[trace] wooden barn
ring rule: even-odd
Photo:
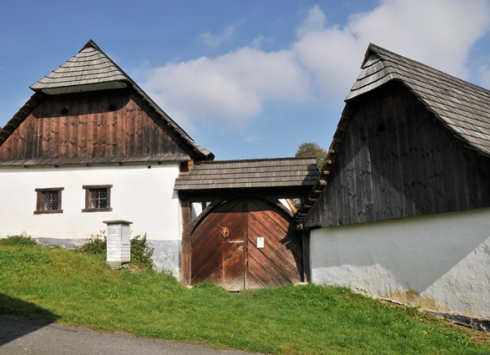
[[[320,177],[298,214],[304,218],[304,228],[310,229],[311,277],[314,283],[345,286],[359,292],[441,313],[472,318],[490,319],[490,138],[490,92],[427,66],[371,44],[362,63],[362,71],[346,99],[346,104]]]
[[[154,251],[154,262],[157,269],[172,272],[188,284],[210,280],[233,290],[303,281],[302,238],[293,228],[296,224],[290,211],[277,198],[302,197],[308,193],[318,174],[314,159],[283,159],[206,163],[214,159],[214,155],[197,144],[119,67],[91,40],[74,57],[30,87],[36,92],[0,132],[0,184],[9,188],[3,190],[5,203],[0,206],[0,236],[28,234],[42,243],[70,247],[80,245],[107,228],[103,221],[130,220],[133,236],[145,234]],[[194,219],[202,209],[202,202],[207,206],[203,215]]]

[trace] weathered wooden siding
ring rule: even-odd
[[[464,147],[460,141],[400,83],[394,82],[366,94],[354,103],[355,107],[345,139],[326,187],[305,218],[305,227],[322,227],[343,225],[398,218],[465,210],[490,206],[490,159]]]
[[[179,145],[185,147],[185,143],[134,90],[126,89],[100,92],[47,96],[6,140],[0,147],[0,160],[59,158],[114,157],[165,155],[185,156],[193,153],[184,151]]]
[[[297,231],[295,221],[278,207],[264,200],[256,198],[235,198],[213,208],[193,230],[191,240],[192,255],[191,280],[192,284],[208,281],[219,285],[231,291],[238,291],[244,289],[278,286],[302,281],[303,273],[303,259],[301,233]],[[264,248],[258,247],[257,241],[259,237],[264,238]]]

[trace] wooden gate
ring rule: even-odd
[[[208,281],[215,283],[231,291],[236,291],[248,288],[256,288],[277,286],[301,281],[303,272],[303,259],[301,235],[296,229],[294,221],[288,213],[279,207],[265,200],[257,198],[237,198],[226,201],[212,209],[200,222],[195,228],[191,235],[192,258],[191,279],[192,284]]]

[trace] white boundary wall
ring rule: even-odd
[[[357,225],[318,229],[311,231],[311,261],[312,279],[314,283],[347,287],[356,292],[379,298],[383,298],[437,312],[457,314],[475,318],[490,319],[490,208],[469,211],[362,224]]]
[[[174,188],[175,180],[179,174],[179,163],[169,163],[160,165],[155,164],[149,169],[147,165],[127,166],[90,167],[0,168],[0,184],[3,199],[0,208],[0,237],[24,233],[43,242],[70,246],[82,244],[93,235],[107,228],[103,221],[114,220],[131,220],[132,237],[146,233],[155,248],[154,258],[159,269],[172,269],[173,273],[178,273],[180,257],[181,223],[180,202]],[[111,212],[81,212],[85,206],[85,192],[82,185],[111,185]],[[62,213],[48,214],[34,214],[37,196],[35,188],[62,188]]]

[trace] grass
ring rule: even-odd
[[[395,307],[351,292],[342,288],[331,288],[309,285],[244,291],[238,294],[229,293],[211,284],[201,284],[189,289],[177,282],[173,277],[153,271],[139,272],[128,270],[111,271],[100,255],[86,255],[69,250],[28,245],[6,245],[0,242],[0,314],[14,314],[34,318],[50,318],[62,324],[87,327],[101,331],[122,331],[142,336],[203,344],[218,348],[233,348],[265,353],[284,354],[490,354],[489,337],[480,333],[450,326],[447,322],[412,308]]]

